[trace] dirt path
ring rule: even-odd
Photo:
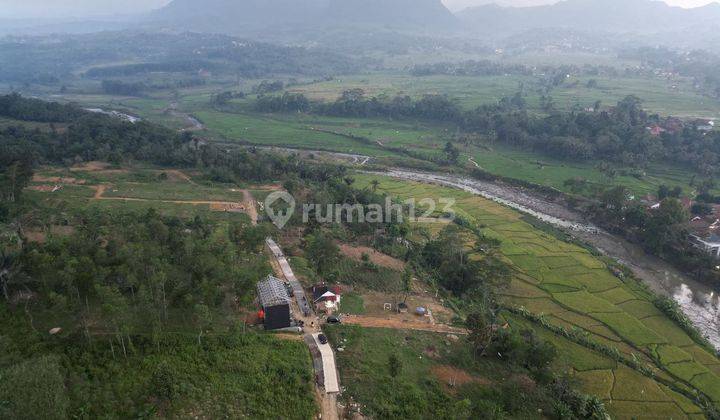
[[[318,396],[320,400],[321,416],[322,420],[339,420],[339,415],[337,407],[337,400],[336,395],[332,394],[326,394],[318,391]]]
[[[243,203],[244,203],[246,213],[250,217],[252,225],[257,225],[258,219],[258,214],[254,198],[249,190],[242,190],[243,195],[244,199]]]
[[[353,315],[343,317],[343,324],[356,325],[368,328],[382,328],[402,330],[408,330],[434,332],[440,333],[462,335],[467,335],[468,331],[464,329],[441,324],[434,324],[418,321],[409,321],[401,319],[392,319],[375,317],[358,315]]]
[[[102,197],[107,187],[106,185],[98,185],[93,187],[96,190],[94,195],[93,198],[94,199],[98,200],[104,198]]]
[[[477,168],[480,169],[481,167],[475,160],[473,157],[471,157],[467,160],[471,163]]]
[[[166,173],[172,175],[189,183],[193,185],[197,185],[188,175],[183,172],[179,170],[165,170]]]

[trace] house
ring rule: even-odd
[[[320,312],[331,313],[338,310],[338,306],[341,300],[341,290],[339,286],[330,287],[324,284],[318,284],[312,287],[313,295],[313,301],[316,306],[316,309]]]
[[[720,259],[720,231],[718,230],[720,227],[720,220],[714,217],[710,218],[695,217],[690,221],[691,239],[694,246]]]
[[[287,290],[283,281],[273,276],[268,276],[265,280],[261,281],[257,284],[258,300],[261,308],[259,312],[260,317],[263,321],[266,330],[273,330],[287,328],[292,325],[291,320],[290,309],[291,299],[288,294]]]
[[[656,124],[646,127],[648,131],[653,137],[657,137],[666,132],[667,130],[660,126]]]
[[[693,200],[687,197],[683,197],[678,199],[678,200],[684,209],[689,211],[692,207],[694,203]],[[661,207],[662,203],[662,201],[651,201],[647,207],[651,210],[657,210]]]
[[[695,125],[697,130],[703,132],[710,132],[714,130],[715,126],[715,122],[711,120],[701,119],[702,120],[697,120],[695,121]]]

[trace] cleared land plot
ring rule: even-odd
[[[124,209],[136,211],[144,211],[154,209],[165,215],[185,218],[197,215],[214,219],[224,219],[240,221],[247,221],[248,217],[244,212],[244,195],[241,190],[227,185],[206,185],[195,182],[190,175],[176,170],[159,170],[143,167],[108,168],[104,165],[100,166],[88,164],[70,170],[58,168],[45,168],[39,172],[36,181],[58,181],[51,184],[32,182],[26,192],[27,196],[41,203],[42,207],[76,209]]]

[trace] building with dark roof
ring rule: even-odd
[[[273,276],[268,276],[265,280],[261,281],[257,284],[258,300],[261,307],[261,316],[266,330],[272,330],[286,328],[291,326],[290,306],[291,300],[283,281]]]

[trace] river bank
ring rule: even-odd
[[[391,169],[386,172],[371,172],[378,174],[409,181],[422,182],[460,189],[483,197],[507,206],[561,229],[576,239],[590,245],[604,255],[629,268],[656,294],[669,297],[676,301],[687,316],[700,331],[716,348],[720,349],[720,292],[695,280],[658,258],[646,253],[638,246],[629,242],[623,238],[604,231],[588,222],[582,214],[546,199],[529,191],[500,183],[481,181],[462,176],[417,172],[400,169]]]

